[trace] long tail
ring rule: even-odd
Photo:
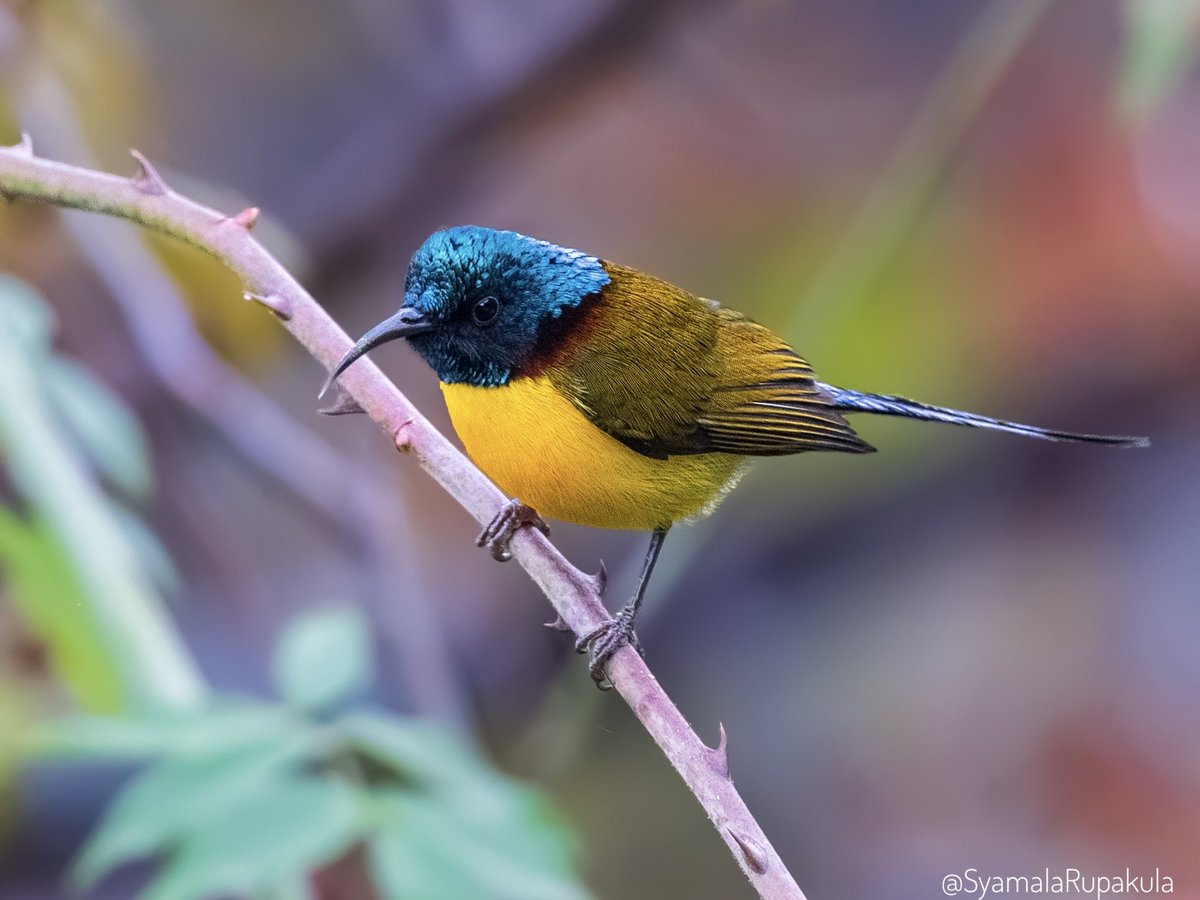
[[[861,412],[939,422],[963,426],[986,428],[1052,441],[1091,443],[1127,447],[1146,447],[1150,443],[1147,437],[1082,434],[1040,428],[951,409],[924,404],[898,396],[870,394],[818,383],[817,387],[829,396],[835,409],[850,413]]]

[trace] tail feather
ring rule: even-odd
[[[963,426],[986,428],[1052,441],[1091,443],[1127,447],[1149,447],[1149,439],[1145,437],[1083,434],[1047,429],[921,403],[898,396],[864,393],[819,383],[817,387],[830,398],[835,409],[848,413],[860,412],[940,422]]]

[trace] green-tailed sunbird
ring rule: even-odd
[[[635,593],[614,618],[578,641],[577,649],[589,649],[591,676],[604,686],[606,661],[619,646],[635,640],[633,625],[664,538],[673,523],[709,514],[738,480],[750,458],[813,451],[865,453],[874,451],[848,424],[845,414],[869,413],[992,429],[1036,438],[1132,447],[1148,445],[1146,438],[1068,433],[1015,423],[885,395],[847,390],[817,381],[811,366],[772,331],[735,311],[645,273],[510,231],[465,225],[436,232],[417,250],[408,268],[403,305],[394,315],[366,333],[336,366],[327,385],[359,357],[383,343],[404,337],[437,374],[453,424],[472,460],[513,499],[478,539],[498,559],[509,558],[508,541],[519,526],[546,527],[539,515],[599,528],[650,531],[652,538]]]

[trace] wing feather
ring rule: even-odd
[[[812,368],[775,334],[740,314],[637,271],[604,262],[611,280],[549,369],[552,378],[594,424],[638,452],[653,457],[717,452],[751,456],[774,456],[809,451],[868,452],[874,449],[861,440],[817,385]]]

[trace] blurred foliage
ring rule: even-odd
[[[11,485],[27,502],[21,511],[0,508],[0,561],[8,591],[30,634],[47,648],[55,670],[83,708],[95,711],[116,711],[125,699],[119,656],[107,644],[100,608],[105,584],[84,580],[76,559],[99,551],[78,545],[76,530],[54,519],[77,506],[96,504],[98,517],[110,523],[103,551],[133,562],[138,558],[133,542],[149,548],[155,543],[148,532],[131,524],[136,519],[118,500],[96,489],[89,496],[63,498],[59,505],[54,495],[62,473],[56,463],[72,466],[79,460],[129,497],[145,497],[152,483],[144,436],[130,411],[89,373],[51,351],[52,316],[48,308],[29,288],[11,278],[0,279],[0,339],[9,369],[19,365],[23,374],[35,369],[40,378],[18,378],[0,406],[0,448]]]
[[[128,135],[156,101],[152,93],[153,79],[147,77],[137,50],[137,29],[123,16],[118,4],[98,4],[80,0],[39,0],[25,11],[24,19],[38,56],[59,71],[79,102],[84,128],[99,140],[98,148],[104,155],[126,152],[126,145],[120,135]],[[123,10],[124,15],[134,15],[132,10]],[[102,80],[95,77],[98,72],[104,72]]]
[[[83,708],[96,711],[114,711],[120,708],[122,695],[116,666],[110,662],[69,561],[55,537],[37,520],[27,521],[0,507],[0,562],[8,589],[7,594],[32,636],[48,648],[55,671]]]
[[[3,133],[8,139],[6,143],[13,143],[11,136],[20,130],[16,127],[16,118],[11,107],[11,102],[7,94],[0,92],[0,133]]]
[[[66,431],[65,438],[82,449],[99,474],[121,493],[133,499],[144,500],[150,494],[152,477],[145,437],[134,415],[119,399],[85,370],[65,358],[51,357],[44,361],[43,373],[47,399],[60,418]]]
[[[172,184],[196,200],[218,209],[236,210],[251,203],[235,189],[171,170],[170,159],[161,159],[155,151],[155,129],[145,129],[147,111],[153,120],[161,116],[162,101],[138,44],[140,36],[135,10],[116,4],[102,6],[77,0],[41,0],[23,12],[21,32],[27,50],[13,97],[0,92],[0,127],[6,135],[25,130],[38,133],[39,148],[50,155],[99,168],[133,168],[127,152],[131,142],[149,153]],[[261,369],[270,364],[286,345],[286,335],[248,304],[210,302],[213,297],[240,296],[241,284],[227,267],[176,240],[147,232],[143,237],[151,252],[171,276],[202,334],[223,356],[244,369]],[[257,225],[257,236],[292,271],[303,274],[305,254],[287,231],[265,213]]]
[[[1153,113],[1195,62],[1200,44],[1200,2],[1196,0],[1124,0],[1123,9],[1126,32],[1126,43],[1122,65],[1119,73],[1118,104],[1122,115],[1135,123],[1140,122]]]
[[[153,717],[68,719],[45,727],[34,734],[31,750],[37,757],[112,762],[150,757],[151,763],[122,789],[74,866],[73,882],[86,889],[121,864],[149,856],[163,863],[143,896],[150,900],[170,900],[283,892],[305,874],[326,866],[360,845],[366,847],[369,869],[381,896],[398,900],[432,900],[480,896],[521,900],[571,900],[588,896],[575,878],[573,841],[542,795],[493,771],[474,751],[436,727],[371,712],[351,712],[326,718],[318,710],[345,704],[371,669],[364,623],[348,609],[299,615],[280,639],[275,662],[277,688],[290,707],[226,700],[194,714]]]
[[[115,591],[137,590],[146,604],[162,608],[151,574],[173,575],[169,559],[155,537],[117,497],[146,499],[153,485],[144,435],[131,412],[84,369],[56,355],[50,346],[54,323],[48,307],[25,284],[0,279],[0,372],[11,377],[0,410],[0,443],[10,482],[25,504],[19,511],[0,507],[0,557],[7,589],[25,628],[48,648],[51,666],[84,710],[113,714],[71,717],[34,730],[26,747],[32,760],[71,759],[88,763],[149,761],[120,792],[73,867],[74,886],[85,890],[123,863],[152,856],[162,863],[144,895],[149,900],[178,900],[231,895],[306,896],[305,877],[361,846],[380,897],[417,900],[479,896],[561,900],[586,897],[575,876],[573,841],[542,795],[491,770],[475,752],[435,727],[371,712],[335,713],[369,685],[374,666],[367,623],[349,608],[318,610],[295,618],[280,638],[272,669],[283,705],[240,701],[147,705],[129,702],[123,656],[191,663],[179,646],[141,646],[165,634],[152,629],[106,630]],[[89,579],[97,552],[125,562],[116,580]],[[0,720],[10,719],[7,700],[0,702]],[[68,513],[57,499],[66,490]],[[111,487],[102,492],[89,475]]]
[[[31,705],[23,694],[15,680],[0,676],[0,735],[20,735],[28,726],[32,713]],[[0,839],[6,838],[10,818],[11,798],[16,792],[10,778],[22,763],[19,742],[14,740],[0,740]]]
[[[346,695],[362,688],[369,682],[371,674],[368,631],[365,620],[348,609],[333,609],[326,611],[312,612],[293,623],[284,633],[275,656],[275,679],[282,696],[298,709],[317,712],[330,706]]]
[[[223,301],[243,295],[241,281],[228,268],[200,251],[165,236],[147,233],[145,237],[147,245],[178,287],[194,319],[197,331],[225,358],[246,371],[262,370],[272,365],[287,344],[287,334],[268,317],[261,316],[253,303],[214,302],[214,297]],[[262,215],[256,227],[256,237],[296,274],[303,272],[303,255],[282,229],[274,225],[269,216]],[[168,172],[166,176],[174,187],[216,209],[235,210],[248,206],[246,199],[228,191],[220,191],[190,179],[181,179]]]

